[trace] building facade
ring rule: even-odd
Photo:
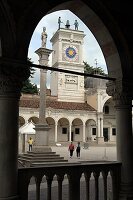
[[[100,144],[100,143],[109,142],[114,143],[116,139],[116,132],[115,115],[114,111],[113,102],[107,94],[106,91],[106,81],[104,80],[88,78],[84,81],[84,76],[67,73],[52,71],[51,75],[51,79],[50,90],[47,89],[46,108],[46,120],[50,127],[49,134],[49,145],[55,145],[56,143],[60,143],[64,144],[71,141],[78,142],[76,141],[84,142],[88,141],[94,143],[94,142]],[[84,32],[79,30],[75,30],[70,28],[62,28],[58,29],[51,39],[52,45],[52,67],[57,68],[73,71],[80,72],[84,73],[83,56],[83,40],[85,36]],[[31,120],[34,124],[38,123],[39,111],[39,95],[26,95],[22,94],[20,101],[20,109],[19,116],[20,126],[24,125]],[[21,145],[27,141],[27,136],[21,135],[20,136]]]

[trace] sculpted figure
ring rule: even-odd
[[[42,45],[43,48],[47,48],[46,47],[47,38],[46,27],[43,27],[43,31],[41,35]]]

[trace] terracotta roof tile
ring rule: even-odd
[[[96,111],[95,109],[88,104],[86,103],[69,102],[63,102],[59,101],[49,100],[50,101],[46,101],[46,106],[49,107],[53,108],[54,109],[58,109],[73,110],[81,110]],[[39,108],[39,99],[35,98],[37,99],[22,99],[21,97],[19,104],[20,107],[33,108]]]

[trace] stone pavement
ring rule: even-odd
[[[80,159],[77,159],[76,155],[76,151],[74,151],[73,156],[73,158],[70,158],[69,154],[68,147],[60,146],[61,147],[52,146],[52,151],[54,151],[58,154],[59,154],[65,158],[66,159],[68,159],[68,162],[72,162],[87,161],[96,161],[101,160],[116,161],[116,146],[112,145],[113,146],[91,146],[87,149],[83,149],[85,148],[81,147],[81,151],[80,153],[81,155]]]

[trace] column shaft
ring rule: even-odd
[[[14,199],[18,198],[14,196],[18,195],[17,194],[17,175],[18,163],[17,161],[18,153],[18,108],[19,108],[17,99],[10,97],[12,98],[4,97],[0,96],[0,145],[0,200],[1,198],[6,199],[8,199],[8,197],[14,197],[13,199]]]
[[[69,141],[71,141],[71,123],[69,126]]]
[[[116,137],[117,143],[117,157],[118,161],[122,162],[121,175],[120,194],[120,199],[125,200],[129,198],[133,199],[133,152],[132,133],[132,102],[130,99],[126,99],[129,101],[123,101],[119,100],[119,104],[116,105],[116,114],[117,134],[117,139]]]
[[[83,142],[85,142],[86,135],[85,132],[85,124],[83,124]]]
[[[39,116],[39,124],[45,124],[46,122],[46,117],[45,119],[46,115],[46,70],[41,69],[40,72],[40,101]]]
[[[57,123],[55,123],[55,142],[57,142]]]

